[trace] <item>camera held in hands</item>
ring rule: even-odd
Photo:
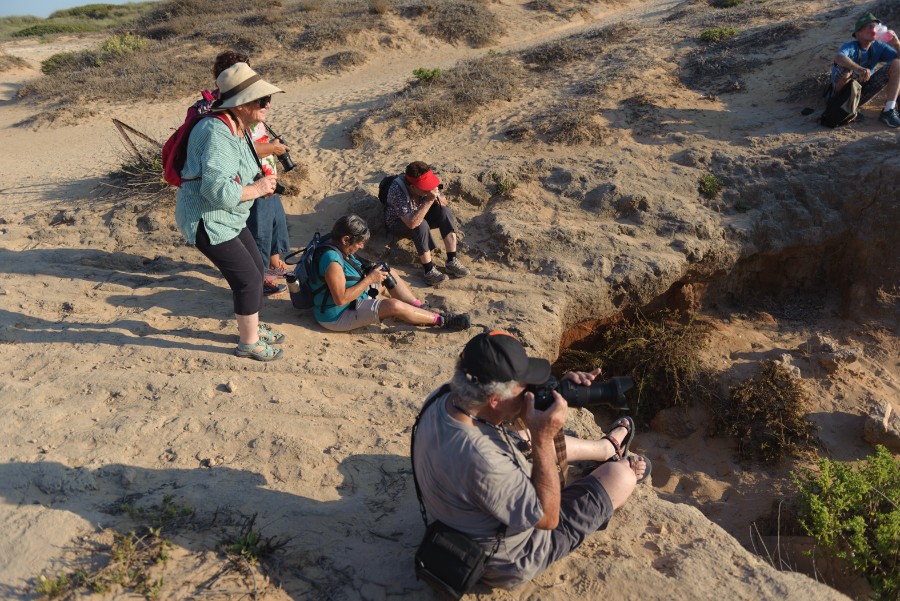
[[[289,151],[285,151],[282,155],[276,155],[281,165],[284,172],[288,172],[295,168],[296,166],[291,157]],[[273,140],[285,145],[283,138],[279,135],[275,133],[269,125],[264,123],[266,129],[272,138]]]
[[[363,268],[364,276],[372,272],[373,270],[381,268],[388,276],[382,282],[388,290],[392,290],[396,285],[396,280],[391,273],[390,267],[387,262],[373,262],[357,257],[360,261]]]
[[[283,194],[285,190],[284,186],[280,183],[276,181],[274,193],[279,195]],[[256,176],[254,177],[254,181],[258,181],[258,180],[263,178],[264,176],[262,172],[257,172]]]
[[[552,375],[547,381],[539,385],[529,385],[526,390],[534,394],[534,402],[535,408],[542,411],[547,409],[555,401],[552,393],[555,389],[565,399],[570,407],[588,407],[598,405],[606,405],[615,410],[628,410],[629,406],[623,394],[634,386],[633,378],[626,376],[617,376],[603,382],[595,381],[588,386],[576,384],[569,380],[558,381]]]

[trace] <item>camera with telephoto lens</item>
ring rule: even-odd
[[[615,410],[628,410],[629,406],[623,394],[634,386],[633,378],[626,376],[617,376],[603,382],[596,381],[587,386],[576,384],[569,380],[558,381],[552,375],[547,381],[539,385],[530,385],[525,389],[534,394],[534,404],[535,408],[542,411],[547,409],[554,402],[553,391],[557,391],[567,402],[570,407],[588,407],[598,405],[606,405]]]
[[[288,172],[295,168],[296,166],[291,157],[289,151],[285,151],[282,155],[275,155],[281,164],[284,172]],[[282,137],[274,132],[268,124],[264,124],[267,131],[272,136],[272,140],[286,145]]]
[[[386,262],[373,262],[357,257],[360,261],[363,268],[364,276],[369,274],[374,270],[381,268],[388,276],[382,282],[388,290],[392,290],[396,285],[396,280],[391,273],[389,264]]]
[[[285,190],[284,186],[280,183],[276,181],[274,193],[279,195],[283,194]],[[258,180],[263,178],[264,176],[262,172],[257,172],[256,176],[254,177],[254,181],[258,181]]]

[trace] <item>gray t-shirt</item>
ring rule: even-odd
[[[447,394],[437,399],[422,417],[416,434],[415,447],[415,470],[429,517],[467,534],[482,544],[487,554],[495,546],[497,530],[501,523],[507,526],[504,542],[488,564],[482,581],[491,586],[509,588],[534,577],[546,564],[546,557],[551,551],[551,531],[533,529],[544,513],[530,478],[531,465],[513,445],[513,440],[488,425],[477,423],[473,426],[456,421],[447,411]]]

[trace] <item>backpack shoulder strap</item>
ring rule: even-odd
[[[427,529],[428,524],[426,511],[422,497],[421,490],[419,486],[415,471],[414,453],[415,439],[416,433],[421,419],[425,412],[438,398],[442,397],[450,391],[450,387],[449,383],[445,383],[427,398],[415,421],[411,434],[410,447],[410,454],[415,490],[423,520]]]

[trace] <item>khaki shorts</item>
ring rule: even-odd
[[[347,332],[362,327],[381,323],[378,315],[378,311],[381,299],[374,299],[369,298],[361,300],[357,300],[355,309],[347,309],[343,311],[337,320],[329,322],[319,322],[319,325],[331,331],[342,332]]]

